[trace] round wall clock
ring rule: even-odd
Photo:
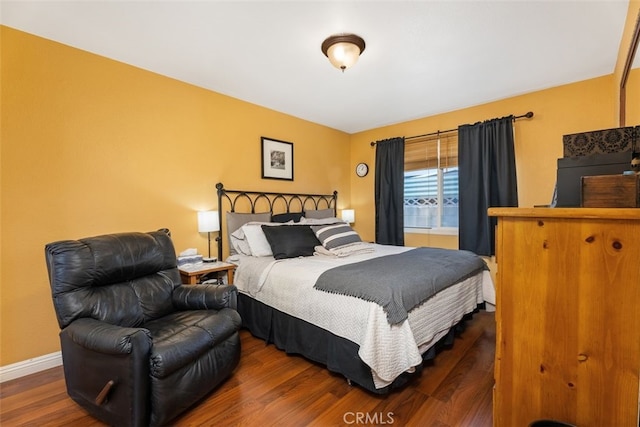
[[[356,173],[358,177],[363,177],[367,175],[369,170],[369,168],[367,164],[362,162],[363,163],[359,163],[356,167]]]

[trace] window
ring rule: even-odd
[[[404,228],[430,229],[441,228],[458,228],[458,174],[457,151],[457,135],[445,137],[434,135],[419,140],[407,141],[405,148],[404,199]]]

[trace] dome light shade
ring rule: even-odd
[[[322,43],[321,50],[328,58],[333,66],[343,71],[356,63],[360,55],[365,49],[365,41],[360,37],[353,34],[342,34],[330,36]]]

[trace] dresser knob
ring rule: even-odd
[[[581,362],[585,362],[588,358],[588,356],[584,354],[579,354],[578,357],[578,361]]]

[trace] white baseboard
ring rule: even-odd
[[[62,358],[61,353],[59,350],[58,352],[52,353],[5,366],[0,366],[0,383],[18,378],[45,370],[54,367],[62,365]]]

